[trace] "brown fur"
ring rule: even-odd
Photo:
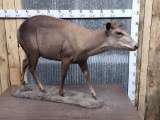
[[[63,86],[67,71],[70,63],[77,63],[81,69],[86,79],[93,97],[96,98],[96,94],[93,88],[89,77],[89,73],[87,65],[87,60],[89,56],[95,55],[111,49],[133,50],[137,50],[137,45],[131,37],[122,29],[115,23],[109,24],[111,23],[106,23],[106,29],[90,30],[76,24],[60,19],[52,17],[40,15],[41,16],[35,16],[25,21],[20,27],[17,34],[18,38],[18,43],[21,45],[27,56],[27,57],[23,62],[23,67],[21,77],[21,82],[24,83],[24,75],[26,67],[29,65],[29,69],[37,83],[41,91],[45,92],[45,90],[41,84],[35,71],[39,56],[41,56],[48,59],[61,61],[61,85],[59,90],[59,94],[63,96]],[[118,34],[120,31],[123,35]]]

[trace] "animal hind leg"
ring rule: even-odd
[[[39,80],[36,72],[36,68],[38,61],[39,55],[35,55],[35,53],[33,57],[33,55],[29,57],[28,56],[30,67],[29,65],[29,69],[35,80],[39,88],[42,92],[46,93],[46,91]]]
[[[26,68],[29,64],[29,62],[28,58],[25,58],[23,61],[22,69],[21,78],[22,79],[20,79],[22,84],[26,84],[24,80],[24,76]]]
[[[70,59],[66,58],[63,58],[61,61],[61,82],[59,90],[59,94],[62,96],[64,96],[63,90],[66,74],[67,76],[68,67],[69,69]]]
[[[85,79],[86,77],[87,83],[88,85],[92,95],[94,99],[97,99],[96,94],[96,92],[94,90],[90,80],[88,67],[87,64],[87,59],[86,61],[78,63],[79,67],[80,67],[82,72],[83,72]]]

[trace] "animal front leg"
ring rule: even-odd
[[[69,69],[70,60],[66,58],[64,59],[62,59],[61,62],[61,82],[59,90],[59,94],[62,96],[64,96],[63,89],[64,84],[66,75],[67,75],[68,67]]]
[[[79,63],[78,64],[82,71],[87,81],[87,83],[91,92],[92,95],[94,99],[97,99],[96,94],[94,90],[90,80],[88,67],[87,64],[87,59],[86,61]]]

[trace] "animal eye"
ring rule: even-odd
[[[123,33],[119,32],[115,33],[118,35],[123,35]]]

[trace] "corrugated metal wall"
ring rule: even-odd
[[[128,85],[129,63],[129,52],[127,51],[118,51],[112,50],[89,58],[88,62],[89,66],[90,73],[91,79],[93,84],[102,83],[121,83],[127,92]],[[41,9],[66,10],[71,9],[69,10],[76,9],[109,9],[131,9],[132,4],[132,0],[79,0],[23,0],[23,8],[26,9],[36,9],[40,10]],[[59,84],[60,82],[60,75],[61,71],[60,66],[60,62],[53,61],[47,60],[43,58],[40,58],[37,67],[37,72],[40,79],[43,84]],[[124,24],[123,28],[127,30],[129,34],[130,32],[130,25],[131,19],[128,18],[124,19],[66,19],[73,22],[91,29],[99,28],[103,28],[106,26],[103,24],[109,21],[115,21],[120,24],[120,22]],[[66,80],[66,84],[84,84],[86,83],[84,78],[80,70],[77,65],[76,65],[71,64],[69,69]],[[29,72],[28,73],[28,78],[29,82],[34,82],[33,78]]]

